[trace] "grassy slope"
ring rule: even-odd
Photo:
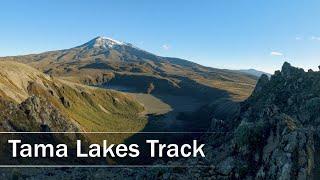
[[[0,61],[0,91],[1,98],[18,103],[26,99],[28,96],[35,95],[45,99],[53,104],[67,118],[79,125],[83,131],[128,131],[136,132],[142,129],[146,123],[146,119],[139,114],[145,109],[138,103],[129,96],[119,92],[85,86],[50,77],[26,65],[18,63],[5,61]]]

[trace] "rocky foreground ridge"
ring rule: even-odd
[[[283,66],[281,71],[276,71],[274,75],[270,78],[265,75],[261,76],[251,96],[241,104],[241,109],[239,114],[234,119],[212,120],[212,130],[222,130],[229,132],[226,136],[222,135],[214,135],[206,137],[206,141],[211,144],[211,150],[212,154],[207,158],[205,163],[213,165],[211,170],[207,176],[222,179],[234,178],[247,179],[315,179],[319,177],[319,133],[320,117],[319,113],[320,107],[320,73],[310,70],[306,73],[303,69],[292,67],[287,61]]]
[[[218,173],[217,177],[232,177],[250,179],[254,178],[263,179],[310,179],[319,177],[318,164],[319,160],[319,130],[320,118],[319,114],[320,104],[320,73],[310,70],[306,72],[302,69],[293,67],[288,63],[284,63],[281,71],[277,71],[270,79],[265,75],[260,78],[252,95],[246,101],[241,104],[241,110],[238,117],[232,120],[224,120],[233,125],[223,129],[233,132],[228,142],[217,148],[213,148],[213,157],[212,162],[217,165],[214,171]],[[224,158],[219,151],[226,151]]]

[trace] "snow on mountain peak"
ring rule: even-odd
[[[123,45],[126,44],[120,41],[118,41],[108,37],[98,36],[100,37],[95,38],[87,43],[85,44],[90,46],[92,47],[113,48],[115,46]]]
[[[118,41],[108,37],[104,37],[100,36],[99,38],[98,36],[99,41],[101,41],[105,43],[112,44],[114,45],[115,44],[119,45],[123,45],[124,43],[120,41]]]

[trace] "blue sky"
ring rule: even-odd
[[[162,56],[170,56],[184,58],[208,66],[221,68],[238,69],[254,68],[265,71],[270,72],[280,68],[285,58],[292,64],[300,67],[317,69],[320,64],[320,1],[282,0],[192,0],[163,0],[159,1],[143,0],[88,0],[84,1],[78,0],[30,0],[26,1],[16,0],[2,0],[0,4],[0,56],[15,55],[35,53],[51,50],[69,48],[82,44],[99,35],[107,36],[119,40],[132,43],[141,48]]]

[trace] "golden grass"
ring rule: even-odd
[[[12,62],[0,62],[0,70],[1,74],[0,79],[0,87],[1,97],[19,103],[31,95],[35,95],[47,100],[58,109],[60,110],[61,114],[75,123],[84,131],[96,131],[113,132],[122,131],[137,132],[143,129],[147,122],[146,117],[139,115],[145,109],[131,97],[123,93],[97,88],[87,86],[80,84],[68,82],[55,78],[51,78],[36,70],[23,64]],[[128,134],[122,136],[114,135],[110,138],[119,143],[133,134]],[[71,106],[65,106],[60,99],[64,98]],[[24,123],[28,126],[27,122],[23,122],[23,120],[19,120],[19,122]]]

